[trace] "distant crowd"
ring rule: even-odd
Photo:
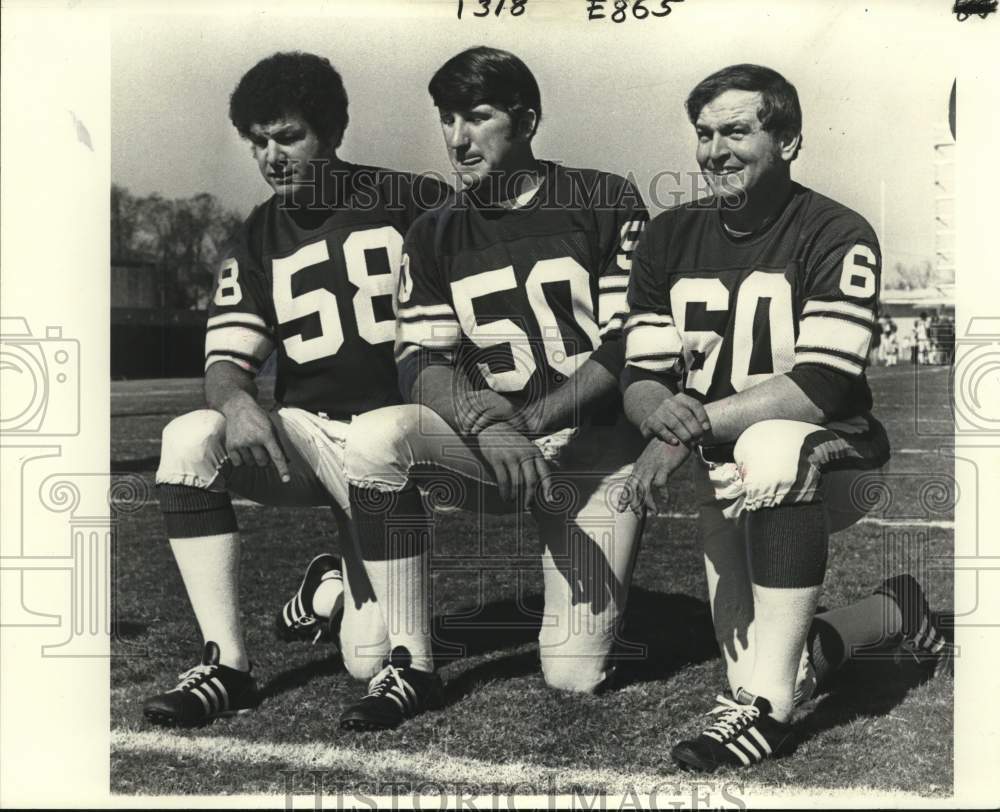
[[[951,364],[954,356],[955,336],[954,318],[946,314],[929,314],[924,310],[908,330],[900,330],[892,317],[885,314],[879,315],[872,346],[871,364],[894,366],[902,360],[915,364]]]

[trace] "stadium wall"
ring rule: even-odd
[[[111,379],[167,378],[172,377],[201,377],[203,373],[205,332],[207,319],[207,311],[164,311],[156,309],[111,307]]]

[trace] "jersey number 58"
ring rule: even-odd
[[[327,239],[321,239],[302,247],[290,256],[273,261],[273,292],[275,311],[279,325],[314,314],[319,316],[320,333],[307,339],[300,334],[285,337],[283,343],[288,357],[299,363],[314,361],[336,354],[344,343],[344,334],[335,294],[323,287],[295,295],[293,291],[293,276],[305,268],[329,261]],[[359,337],[373,345],[393,340],[394,335],[394,319],[376,319],[373,298],[394,294],[404,241],[398,231],[390,225],[378,228],[354,231],[343,243],[343,253],[348,280],[358,289],[352,299]],[[377,249],[386,251],[391,274],[369,274],[365,252]]]

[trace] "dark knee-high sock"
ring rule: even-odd
[[[869,596],[847,606],[834,609],[816,616],[809,632],[809,652],[820,689],[826,688],[832,675],[858,652],[892,644],[897,640],[902,627],[902,617],[898,607],[894,601],[880,594]]]
[[[795,683],[809,627],[812,621],[824,578],[829,542],[823,505],[810,503],[757,510],[748,514],[747,521],[755,611],[755,661],[748,691],[766,697],[772,704],[774,717],[783,721],[791,715]]]
[[[240,615],[238,586],[240,557],[240,542],[235,514],[228,493],[210,491],[181,485],[161,484],[156,487],[171,547],[204,640],[211,640],[219,644],[221,664],[242,670],[249,668]]]

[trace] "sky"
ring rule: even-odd
[[[425,88],[432,73],[449,57],[470,45],[489,44],[516,52],[535,73],[542,91],[543,121],[534,145],[538,157],[637,177],[653,212],[690,197],[693,182],[658,173],[695,171],[693,132],[682,103],[696,81],[728,63],[755,62],[778,69],[797,87],[804,112],[804,147],[792,170],[795,179],[859,211],[877,228],[888,268],[897,260],[909,264],[934,257],[934,143],[947,135],[947,102],[954,74],[955,20],[942,0],[914,0],[878,4],[799,0],[760,5],[741,0],[685,0],[663,19],[587,21],[586,0],[528,0],[523,16],[475,19],[476,0],[467,0],[464,19],[457,19],[457,0],[349,3],[328,1],[319,5],[279,3],[277,11],[256,11],[232,2],[204,11],[189,3],[170,13],[150,4],[118,11],[112,26],[111,70],[112,180],[137,193],[182,197],[208,190],[243,215],[270,193],[227,117],[228,96],[243,73],[259,59],[278,50],[299,49],[326,55],[343,75],[350,99],[350,124],[339,154],[345,159],[414,171],[449,171],[436,114]]]

